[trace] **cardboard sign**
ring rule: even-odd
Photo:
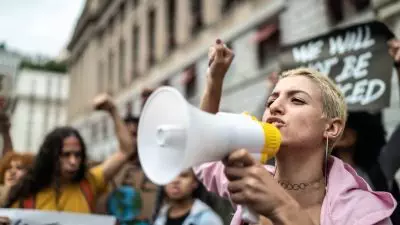
[[[54,212],[34,210],[10,209],[0,209],[0,217],[8,217],[11,221],[11,225],[97,225],[101,224],[104,225],[116,225],[116,218],[109,216],[87,214],[73,213],[58,212]]]
[[[390,97],[390,83],[392,74],[393,60],[388,51],[387,41],[395,36],[383,23],[374,21],[334,30],[328,33],[294,45],[284,47],[280,55],[280,62],[283,70],[293,69],[299,67],[309,67],[314,68],[327,75],[337,84],[344,94],[350,110],[375,110],[380,109],[389,105]]]

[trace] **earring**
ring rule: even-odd
[[[325,185],[326,190],[327,188],[327,183],[328,181],[327,178],[328,180],[327,175],[327,170],[328,164],[327,166],[328,161],[329,147],[329,140],[327,136],[326,139],[325,154],[324,165],[324,169]]]

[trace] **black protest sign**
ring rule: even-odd
[[[349,110],[375,110],[380,109],[389,105],[390,97],[390,83],[392,74],[393,60],[388,52],[387,41],[394,37],[393,33],[382,23],[374,21],[369,23],[358,24],[344,28],[334,30],[326,34],[289,46],[283,48],[280,54],[280,62],[283,70],[293,69],[299,67],[309,67],[314,68],[327,75],[336,83],[345,95]]]

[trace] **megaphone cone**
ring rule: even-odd
[[[275,155],[279,148],[281,138],[279,130],[271,124],[263,123],[256,120],[250,116],[242,114],[220,113],[216,115],[201,111],[188,103],[178,91],[170,87],[161,87],[154,92],[148,99],[142,111],[138,128],[138,151],[140,162],[145,173],[151,181],[159,185],[164,185],[170,182],[184,170],[205,162],[216,161],[220,160],[232,151],[241,148],[245,148],[251,153],[259,154],[263,162]]]

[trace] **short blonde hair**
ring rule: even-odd
[[[343,121],[343,125],[345,125],[347,118],[347,105],[345,101],[345,98],[343,94],[339,89],[335,83],[326,75],[324,75],[316,70],[309,68],[296,68],[298,69],[289,70],[284,72],[280,75],[280,79],[288,77],[297,76],[303,76],[308,78],[315,82],[319,87],[321,91],[322,95],[322,102],[323,112],[327,118],[338,118]]]

